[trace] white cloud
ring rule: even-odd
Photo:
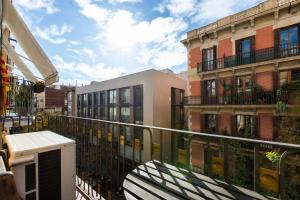
[[[53,58],[53,62],[57,69],[59,70],[63,70],[74,73],[75,74],[79,74],[87,80],[93,80],[98,81],[115,78],[122,75],[124,73],[124,69],[120,67],[116,67],[108,66],[102,63],[94,64],[90,64],[83,62],[66,62],[61,56],[57,55],[56,54]],[[65,82],[65,79],[61,81]]]
[[[70,26],[66,24],[64,24],[60,27],[55,24],[54,24],[41,30],[38,26],[35,30],[35,34],[36,34],[41,38],[48,41],[49,42],[55,44],[62,44],[67,42],[67,39],[63,37],[61,37],[67,33],[68,33],[72,32],[73,28]]]
[[[106,9],[101,7],[96,4],[92,3],[92,1],[90,0],[74,0],[81,9],[80,11],[81,13],[82,14],[88,18],[89,18],[95,21],[100,25],[102,25],[106,21],[109,16],[111,12],[110,10]]]
[[[153,9],[162,13],[166,11],[167,9],[170,13],[170,14],[175,16],[182,15],[190,15],[194,13],[196,11],[195,6],[197,4],[197,0],[183,0],[185,1],[179,0],[165,0],[162,2],[156,7]]]
[[[139,3],[143,1],[141,0],[109,0],[109,2],[113,4],[118,3]]]
[[[54,6],[54,4],[55,0],[15,0],[13,3],[16,5],[21,7],[27,10],[35,10],[46,9],[48,14],[52,14],[59,11],[59,9]]]
[[[97,56],[95,52],[91,49],[84,48],[80,49],[78,49],[68,48],[67,51],[71,52],[76,55],[76,60],[80,60],[85,59],[88,57],[91,62],[94,63],[95,63]]]
[[[166,11],[168,11],[172,17],[173,16],[184,18],[189,18],[193,22],[203,22],[208,23],[214,20],[233,14],[239,11],[255,5],[263,1],[264,0],[238,0],[240,1],[232,0],[203,0],[199,1],[195,0],[184,0],[186,1],[178,0],[165,0],[153,9],[163,13]]]

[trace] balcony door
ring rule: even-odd
[[[279,42],[280,52],[280,56],[283,57],[287,56],[296,55],[300,53],[299,50],[299,27],[297,26],[291,26],[293,27],[283,28],[285,29],[280,29]]]
[[[236,40],[236,59],[237,65],[249,64],[254,62],[255,42],[255,36],[250,36],[252,37],[243,38],[245,39]]]
[[[208,81],[204,81],[205,92],[204,101],[207,104],[215,104],[216,102],[216,80],[206,80]]]
[[[203,70],[203,71],[207,71],[214,70],[216,67],[216,46],[211,47],[213,48],[203,49],[202,52],[202,60],[203,66],[202,64]]]

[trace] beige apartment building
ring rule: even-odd
[[[252,8],[220,19],[208,25],[188,32],[187,38],[182,41],[188,51],[188,75],[189,87],[187,91],[188,95],[185,100],[185,107],[188,113],[189,129],[194,131],[209,132],[251,138],[258,138],[268,140],[276,140],[280,133],[279,123],[282,117],[287,115],[291,101],[290,94],[282,89],[285,85],[300,82],[300,0],[268,0]],[[192,161],[194,165],[200,168],[204,168],[205,153],[203,144],[195,142],[193,146],[192,154],[194,154]],[[278,101],[288,107],[285,112],[278,113]]]
[[[121,122],[140,124],[170,128],[182,129],[184,126],[184,114],[183,99],[186,88],[186,81],[178,77],[170,71],[160,71],[152,69],[100,82],[93,82],[89,85],[76,88],[76,110],[77,116],[82,117]],[[148,133],[140,133],[140,130],[130,128],[126,127],[120,130],[115,126],[111,125],[107,130],[115,136],[119,130],[123,138],[125,136],[125,142],[128,152],[132,152],[132,144],[133,138],[142,141],[142,149],[150,149],[150,137]],[[163,139],[164,143],[163,148],[165,160],[170,160],[171,149],[170,140],[176,140],[171,138],[171,134],[164,134]],[[142,160],[149,160],[150,152],[143,152]],[[159,136],[155,132],[153,140],[157,145],[159,142]],[[115,138],[116,142],[119,139]],[[137,154],[136,158],[140,157]]]

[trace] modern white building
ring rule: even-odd
[[[184,126],[184,116],[183,99],[186,88],[186,81],[178,77],[173,73],[152,69],[128,75],[100,82],[94,82],[86,86],[76,88],[76,110],[77,116],[91,118],[101,119],[106,120],[148,125],[170,128],[182,129]],[[125,136],[126,143],[129,147],[132,140],[132,133],[139,135],[138,130],[132,130],[128,127],[121,131]],[[150,149],[150,147],[145,146],[151,144],[145,140],[149,140],[149,135],[144,132],[143,139],[143,150]],[[165,159],[171,159],[168,154],[171,150],[170,145],[164,145],[167,149],[164,151]],[[144,151],[143,159],[148,161],[150,153]],[[164,142],[170,142],[171,138],[163,138]],[[107,131],[115,133],[114,127]],[[158,138],[154,134],[154,143]],[[170,137],[171,133],[163,136]]]

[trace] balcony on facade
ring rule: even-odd
[[[280,100],[286,103],[288,103],[289,95],[287,92],[273,91],[262,91],[258,92],[241,92],[233,94],[228,95],[216,96],[189,96],[185,97],[184,102],[185,106],[200,105],[231,105],[229,106],[236,105],[274,105]]]
[[[205,72],[222,69],[236,67],[243,65],[251,64],[283,58],[289,57],[296,56],[300,55],[300,43],[298,42],[296,43],[291,43],[283,44],[268,48],[246,52],[243,52],[236,55],[230,56],[225,56],[222,58],[209,60],[198,63],[197,68],[198,73]]]

